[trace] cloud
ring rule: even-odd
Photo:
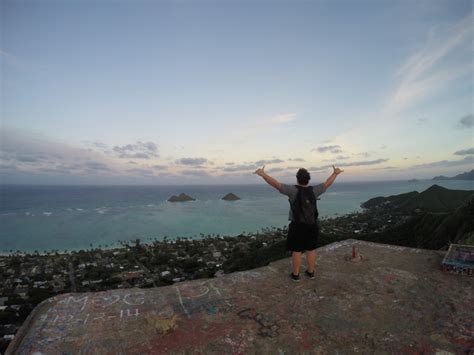
[[[182,158],[175,161],[176,164],[185,165],[193,165],[191,166],[199,165],[207,163],[211,163],[205,158]]]
[[[377,160],[363,161],[351,162],[345,163],[341,163],[337,165],[339,166],[349,167],[352,166],[359,166],[376,165],[385,162],[386,162],[390,159],[375,159]],[[326,166],[329,167],[333,165],[331,165]]]
[[[255,127],[263,127],[274,126],[288,123],[295,120],[296,118],[296,113],[283,113],[285,114],[280,114],[276,115],[264,120],[260,121],[253,125]]]
[[[299,158],[289,158],[288,161],[303,162],[305,162],[305,159]]]
[[[101,149],[107,149],[107,145],[104,143],[99,141],[95,141],[92,143],[93,145],[94,146]]]
[[[84,167],[89,170],[102,171],[111,171],[111,169],[105,164],[101,162],[93,161],[88,161],[83,164]]]
[[[211,177],[211,175],[205,171],[203,170],[193,170],[187,169],[189,170],[185,170],[181,171],[181,174],[186,175],[196,176],[201,177]]]
[[[58,167],[54,168],[39,168],[38,170],[44,173],[62,174],[71,174],[71,170],[67,169],[63,169]]]
[[[158,151],[157,145],[152,142],[143,142],[139,141],[134,144],[129,144],[122,146],[113,146],[113,152],[117,153],[119,158],[130,159],[148,159],[159,156]]]
[[[460,150],[455,152],[454,154],[457,155],[474,155],[474,148],[470,148],[468,149]]]
[[[220,169],[225,172],[232,172],[243,171],[254,170],[259,167],[260,166],[258,166],[254,164],[240,164],[236,165],[223,167]]]
[[[253,170],[268,164],[277,164],[282,163],[285,161],[284,160],[277,158],[273,159],[267,160],[261,160],[253,162],[247,162],[243,164],[238,164],[232,163],[232,165],[227,165],[219,168],[221,171],[228,172],[246,171]]]
[[[355,155],[359,155],[367,158],[371,156],[371,152],[360,152],[362,153],[358,153]]]
[[[467,156],[460,160],[445,160],[428,163],[415,165],[411,167],[412,169],[431,168],[440,168],[451,167],[467,165],[472,165],[474,162],[474,156]]]
[[[168,169],[168,166],[164,165],[153,165],[152,167],[153,169],[164,170]]]
[[[47,157],[43,155],[31,154],[22,154],[11,157],[9,158],[21,162],[23,162],[34,163],[48,160],[48,158]]]
[[[13,164],[5,164],[0,162],[0,171],[19,171],[17,165]]]
[[[337,134],[333,139],[339,142],[352,141],[357,141],[363,144],[368,140],[383,143],[381,140],[387,137],[389,142],[393,136],[394,130],[400,126],[406,124],[405,111],[420,103],[425,99],[430,98],[441,89],[448,89],[455,80],[465,80],[473,75],[472,58],[472,47],[473,33],[472,26],[473,16],[469,14],[459,21],[447,24],[438,24],[427,32],[426,41],[401,64],[394,74],[392,88],[390,92],[380,104],[376,105],[377,109],[365,114],[348,130]]]
[[[472,15],[468,15],[461,21],[448,28],[444,27],[432,28],[430,35],[424,47],[414,54],[400,67],[395,76],[398,83],[387,104],[386,111],[393,113],[397,113],[410,106],[417,101],[445,85],[447,81],[451,80],[472,70],[471,63],[466,63],[465,67],[457,65],[452,66],[450,69],[444,69],[436,68],[439,63],[443,60],[454,50],[464,44],[470,45],[472,38]]]
[[[284,161],[285,160],[277,159],[274,159],[270,160],[260,160],[255,162],[254,164],[255,166],[259,166],[269,164],[274,164],[283,163]]]
[[[271,168],[266,171],[269,173],[278,173],[276,172],[286,171],[286,169],[284,168]]]
[[[1,159],[9,161],[16,161],[22,166],[29,166],[29,167],[45,165],[49,165],[49,167],[53,167],[58,164],[62,164],[65,162],[76,163],[88,160],[100,160],[98,155],[83,148],[76,148],[60,142],[54,141],[40,135],[31,133],[26,131],[2,127],[1,135],[0,154]]]
[[[362,161],[339,163],[336,165],[339,167],[343,167],[362,166],[367,166],[380,164],[388,161],[390,159],[375,159],[377,160]],[[319,171],[325,171],[329,168],[336,164],[329,164],[319,167],[312,167],[308,170]]]
[[[317,151],[321,153],[329,152],[334,154],[341,153],[343,152],[340,146],[338,145],[330,145],[326,146],[322,146],[312,149],[312,151]]]
[[[474,115],[472,114],[471,114],[461,117],[458,123],[458,127],[462,129],[466,128],[470,128],[474,127]]]
[[[105,179],[119,176],[113,161],[109,162],[104,159],[104,154],[85,148],[75,147],[29,131],[4,127],[1,132],[0,161],[10,162],[16,167],[16,171],[10,170],[5,180],[9,183],[75,183],[99,183],[98,176]],[[104,179],[99,181],[104,184]]]
[[[347,156],[340,155],[332,159],[324,159],[322,160],[328,162],[326,161],[342,160],[346,160],[351,158],[348,156]]]
[[[389,166],[385,167],[374,168],[371,170],[390,170],[399,169],[396,167],[392,166]]]
[[[132,168],[134,169],[127,169],[126,171],[130,173],[137,174],[143,176],[147,176],[154,175],[154,172],[150,169],[136,168]]]

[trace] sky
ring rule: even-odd
[[[333,164],[345,170],[339,179],[346,181],[401,180],[442,175],[451,176],[474,169],[474,27],[472,0],[346,1],[229,1],[149,1],[99,0],[41,1],[1,0],[0,5],[1,114],[0,175],[2,184],[217,184],[262,183],[253,171],[264,164],[266,172],[284,182],[294,182],[297,169],[303,166],[310,171],[313,181],[322,180],[331,174]]]

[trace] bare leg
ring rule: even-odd
[[[312,250],[310,251],[306,251],[307,265],[307,271],[311,273],[315,271],[316,257],[316,250]]]
[[[294,252],[293,250],[292,255],[293,273],[295,275],[299,275],[301,263],[301,252]]]

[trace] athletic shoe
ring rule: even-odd
[[[310,273],[310,272],[306,270],[305,273],[305,274],[308,278],[313,279],[315,278],[314,273],[314,271]]]
[[[294,275],[292,272],[290,275],[291,280],[296,281],[294,282],[298,282],[300,281],[300,277],[298,273],[298,275]]]

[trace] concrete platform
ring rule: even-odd
[[[267,267],[226,275],[220,278],[185,282],[162,288],[113,290],[105,292],[66,294],[46,300],[34,310],[8,349],[7,354],[108,354],[265,353],[279,354],[312,353],[448,353],[474,353],[474,278],[444,273],[440,267],[445,252],[406,248],[347,239],[318,249],[318,264],[315,280],[302,279],[298,284],[289,280],[291,260],[287,259],[276,262]],[[363,258],[358,264],[348,260],[354,244]]]

